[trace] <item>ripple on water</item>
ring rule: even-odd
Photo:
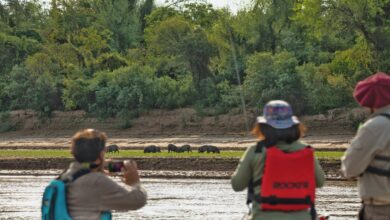
[[[149,200],[147,206],[140,210],[131,212],[114,212],[115,219],[167,219],[171,220],[186,219],[197,219],[201,220],[208,219],[240,219],[248,211],[245,202],[246,197],[245,192],[236,193],[232,191],[229,180],[174,179],[143,179],[143,184],[148,192]],[[0,175],[0,219],[39,219],[40,215],[40,210],[41,196],[44,188],[54,176],[34,176]],[[331,214],[332,219],[353,219],[360,205],[357,196],[356,188],[354,183],[344,182],[328,182],[327,186],[317,191],[317,209],[319,213],[326,213]]]

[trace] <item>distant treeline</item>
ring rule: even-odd
[[[18,109],[32,109],[47,117],[54,110],[84,110],[101,118],[122,117],[125,124],[142,111],[150,109],[169,109],[191,106],[199,110],[211,108],[216,115],[241,106],[240,91],[248,107],[260,107],[270,99],[284,99],[291,103],[297,113],[316,113],[343,106],[353,105],[352,90],[357,81],[377,71],[390,72],[390,0],[253,0],[247,8],[234,14],[225,9],[215,9],[208,4],[183,1],[179,4],[172,3],[164,7],[155,5],[153,0],[52,0],[45,6],[38,0],[1,0],[0,5],[0,112]],[[242,84],[242,91],[239,86],[239,80]]]

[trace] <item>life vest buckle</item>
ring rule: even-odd
[[[312,202],[311,201],[311,197],[309,195],[305,197],[305,203],[307,204],[311,204]]]
[[[272,195],[267,198],[267,203],[271,205],[275,205],[279,204],[278,199],[275,195]]]

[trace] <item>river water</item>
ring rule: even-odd
[[[113,212],[114,219],[164,219],[175,220],[192,219],[196,220],[241,219],[248,209],[245,204],[245,192],[236,193],[232,191],[229,180],[178,179],[143,179],[142,181],[144,186],[148,192],[148,204],[140,210],[129,212]],[[50,175],[6,175],[2,174],[0,177],[0,219],[40,219],[40,210],[41,196],[44,188],[54,176]],[[357,194],[355,183],[351,182],[340,182],[328,182],[325,187],[317,191],[317,211],[320,213],[326,213],[331,215],[331,219],[353,219],[360,205]]]

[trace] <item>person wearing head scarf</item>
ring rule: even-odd
[[[234,191],[242,191],[248,188],[248,194],[247,203],[250,209],[247,219],[262,220],[308,220],[317,218],[314,206],[315,188],[323,186],[325,179],[325,175],[318,161],[314,156],[314,150],[306,144],[299,141],[306,129],[303,125],[293,113],[291,106],[286,102],[281,100],[275,100],[267,103],[263,110],[263,115],[258,117],[252,132],[259,141],[256,145],[248,148],[242,157],[234,173],[231,178],[231,184]]]
[[[357,177],[358,181],[359,194],[363,204],[359,214],[360,219],[377,219],[390,220],[390,76],[384,73],[377,73],[359,82],[356,86],[353,94],[355,99],[361,106],[369,108],[372,113],[371,117],[360,127],[350,146],[346,151],[342,159],[342,171],[347,178],[352,178]]]

